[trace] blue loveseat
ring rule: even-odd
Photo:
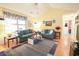
[[[31,29],[26,29],[28,30],[22,30],[18,31],[18,36],[20,44],[21,43],[27,41],[29,37],[31,37],[33,34]]]
[[[55,31],[50,29],[46,29],[42,31],[41,34],[43,38],[50,39],[51,40],[55,38]]]

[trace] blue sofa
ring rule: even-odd
[[[27,41],[29,37],[31,37],[33,34],[31,29],[26,29],[28,30],[22,30],[18,31],[18,36],[20,44],[21,43]]]
[[[50,29],[46,29],[42,31],[41,34],[43,38],[50,39],[51,40],[55,38],[55,31]]]

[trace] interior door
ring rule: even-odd
[[[79,41],[79,25],[77,25],[77,30],[76,34],[77,32],[76,36],[78,43]]]

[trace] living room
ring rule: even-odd
[[[16,56],[16,55],[20,56],[24,55],[22,56],[47,56],[51,55],[52,56],[61,56],[68,55],[66,56],[70,55],[70,45],[71,45],[70,40],[67,39],[72,39],[71,41],[76,41],[71,38],[75,37],[75,33],[73,36],[74,27],[72,28],[73,30],[71,34],[70,34],[71,30],[70,32],[71,27],[68,28],[70,28],[69,31],[70,31],[69,33],[70,35],[68,35],[68,33],[65,34],[66,30],[63,25],[64,25],[64,23],[67,27],[67,24],[65,24],[65,19],[66,21],[66,15],[69,15],[73,13],[75,16],[75,14],[78,15],[77,10],[78,12],[78,7],[76,8],[75,6],[79,6],[79,4],[63,4],[65,3],[61,4],[62,3],[56,4],[52,4],[48,3],[50,4],[38,3],[11,3],[13,4],[7,3],[0,3],[0,50],[2,54],[1,55],[8,55],[12,56],[10,55]],[[70,17],[72,16],[67,16],[67,20]],[[27,49],[26,54],[24,50]],[[69,37],[65,37],[66,34]],[[22,52],[17,52],[17,51],[21,51]],[[27,52],[28,50],[29,52],[29,53]],[[26,48],[23,47],[28,47]],[[73,54],[72,52],[71,54]],[[10,49],[12,50],[9,50]],[[35,51],[32,51],[33,50]],[[7,52],[8,51],[10,52]],[[6,54],[5,53],[6,51]],[[17,53],[14,53],[15,52]]]

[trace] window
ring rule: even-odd
[[[25,27],[26,18],[21,16],[22,17],[14,15],[13,14],[5,13],[6,16],[4,16],[5,20],[4,19],[5,25],[5,31],[6,33],[10,33],[14,32],[18,30],[22,30],[26,28]]]
[[[25,28],[25,20],[23,19],[19,19],[18,22],[18,29],[20,30],[24,30]]]
[[[25,25],[18,25],[18,30],[24,30],[25,29]]]
[[[18,19],[18,24],[25,24],[25,20],[20,19],[19,21]]]
[[[6,25],[5,26],[5,32],[8,33],[15,32],[17,29],[17,25],[13,25],[12,23],[12,25],[8,24]]]
[[[13,19],[5,18],[5,23],[8,24],[17,24],[17,20]]]
[[[17,30],[17,20],[13,19],[5,18],[5,32],[9,32],[7,33],[13,32]]]

